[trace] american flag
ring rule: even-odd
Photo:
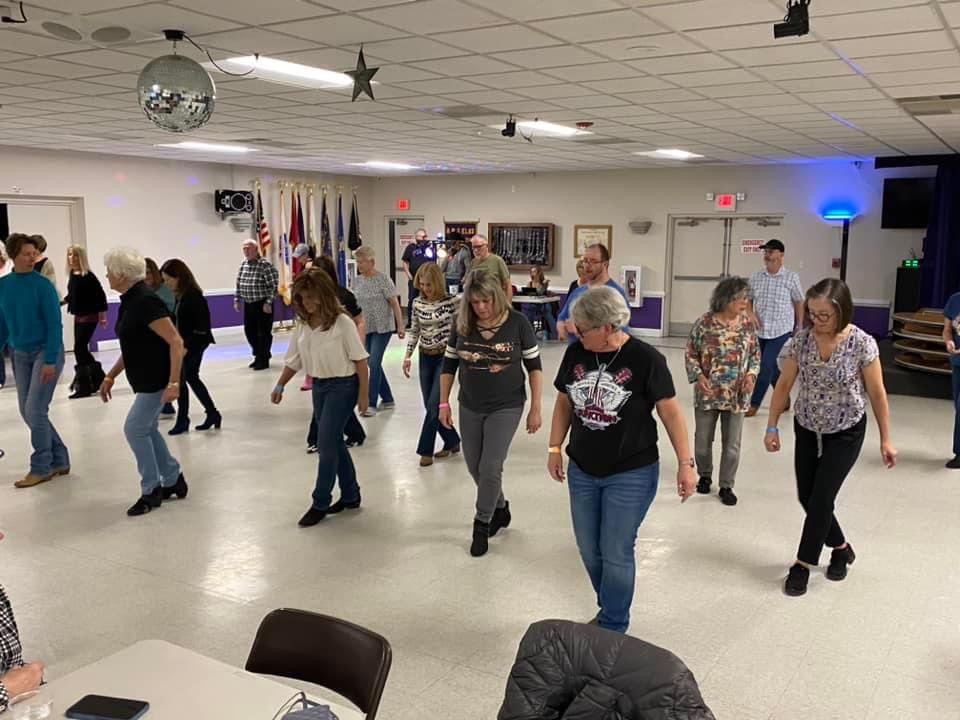
[[[265,218],[260,190],[258,188],[257,193],[257,234],[261,255],[265,257],[269,257],[269,249],[272,242],[267,222]]]

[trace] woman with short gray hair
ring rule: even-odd
[[[115,331],[120,344],[121,356],[107,374],[100,387],[99,394],[104,402],[110,401],[115,379],[124,371],[136,397],[125,421],[124,432],[128,443],[135,456],[141,480],[141,497],[126,511],[131,517],[146,514],[174,495],[181,499],[186,497],[188,488],[179,463],[170,453],[158,427],[158,420],[162,405],[178,397],[184,344],[172,321],[170,312],[164,302],[145,283],[146,265],[144,257],[136,250],[129,248],[116,248],[107,253],[104,260],[110,287],[120,294],[120,306]]]
[[[686,348],[686,368],[689,382],[694,384],[695,432],[695,451],[699,480],[696,492],[708,495],[712,482],[713,460],[712,451],[717,422],[721,424],[722,443],[719,479],[719,496],[724,505],[731,506],[738,504],[734,490],[735,478],[738,467],[743,420],[750,407],[750,399],[760,367],[760,349],[757,323],[749,310],[751,292],[749,283],[741,277],[729,277],[722,280],[713,291],[709,311],[696,321],[691,331]]]
[[[565,479],[561,446],[570,431],[570,441],[567,447],[570,503],[575,538],[600,608],[594,622],[602,627],[621,633],[628,629],[636,574],[635,547],[637,532],[655,496],[659,478],[659,457],[655,409],[666,428],[678,460],[677,490],[683,502],[693,494],[696,478],[683,415],[665,359],[657,350],[624,332],[630,314],[624,299],[615,289],[597,286],[582,293],[571,308],[579,339],[568,346],[555,380],[557,395],[551,426],[547,466],[550,476],[559,483]]]

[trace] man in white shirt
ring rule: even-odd
[[[762,246],[765,269],[754,273],[749,280],[753,296],[752,307],[760,327],[761,368],[753,392],[747,418],[756,415],[769,386],[775,386],[780,374],[777,361],[781,349],[794,332],[803,327],[804,313],[804,293],[798,274],[783,267],[785,247],[781,240],[773,239]]]

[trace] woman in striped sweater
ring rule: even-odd
[[[444,458],[460,451],[460,437],[455,429],[442,426],[439,421],[438,409],[440,390],[440,376],[443,359],[453,320],[459,303],[457,299],[447,294],[445,280],[443,274],[435,263],[424,263],[417,272],[414,281],[414,286],[419,292],[419,296],[414,300],[411,327],[408,336],[406,355],[402,367],[405,376],[409,378],[414,350],[419,346],[419,377],[426,414],[424,419],[417,449],[421,467],[432,466],[434,458]],[[435,441],[438,431],[443,441],[443,449],[435,453]]]

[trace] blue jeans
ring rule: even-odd
[[[621,633],[628,629],[636,575],[635,556],[635,543],[638,530],[657,492],[659,473],[659,463],[605,477],[594,477],[584,472],[571,460],[567,472],[574,531],[580,554],[597,596],[599,608],[598,622],[601,627]]]
[[[369,408],[376,409],[379,399],[386,403],[394,402],[392,392],[382,366],[382,362],[385,351],[393,333],[366,333],[365,348],[369,354],[368,362],[369,372]]]
[[[546,338],[549,340],[554,340],[558,338],[558,331],[552,308],[548,305],[534,305],[527,304],[523,305],[523,313],[532,324],[539,319],[541,319],[546,329]]]
[[[960,364],[952,364],[952,383],[953,397],[955,405],[955,417],[953,447],[954,456],[960,456]]]
[[[767,339],[760,338],[759,342],[761,353],[761,365],[750,403],[752,407],[759,408],[769,387],[775,387],[780,375],[777,359],[785,343],[793,336],[791,332],[775,338]]]
[[[169,487],[176,483],[181,471],[179,463],[170,453],[162,434],[158,431],[158,419],[163,403],[162,398],[164,390],[150,393],[136,393],[131,407],[124,424],[124,434],[130,447],[134,454],[141,480],[141,494],[146,497],[162,484]]]
[[[433,456],[435,449],[435,441],[438,431],[443,441],[443,449],[448,450],[460,446],[460,437],[456,430],[442,426],[439,422],[440,377],[443,360],[443,354],[437,355],[426,355],[421,352],[419,356],[419,380],[426,413],[423,422],[416,453],[421,456]]]
[[[355,468],[344,440],[344,429],[358,399],[359,379],[354,375],[349,377],[313,378],[312,395],[314,414],[317,424],[317,447],[318,469],[312,504],[313,509],[325,511],[329,508],[335,481],[339,480],[340,498],[345,504],[360,501],[360,489],[357,481]]]
[[[49,419],[48,412],[58,380],[63,370],[65,359],[62,349],[55,365],[56,371],[55,377],[49,382],[43,384],[39,379],[44,362],[43,350],[24,352],[13,350],[12,363],[16,382],[19,409],[21,416],[30,430],[33,451],[30,458],[30,474],[45,476],[56,470],[68,467],[70,463],[68,450]]]

